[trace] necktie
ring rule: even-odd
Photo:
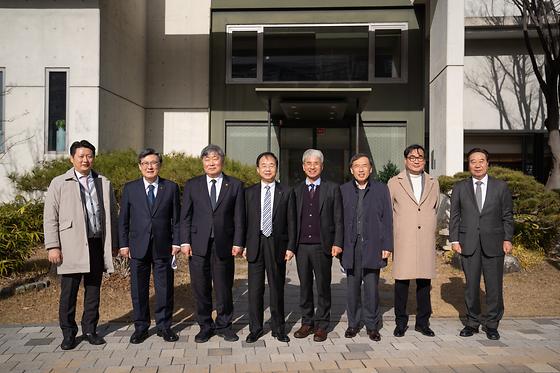
[[[79,181],[80,183],[83,187],[86,192],[89,192],[88,177],[89,176],[80,176]]]
[[[149,207],[152,208],[154,204],[155,200],[155,196],[154,192],[155,186],[153,185],[149,185],[148,188],[148,195],[147,193],[148,199]]]
[[[310,198],[313,199],[315,191],[315,184],[309,184],[309,190]]]
[[[217,180],[213,179],[211,180],[212,184],[210,193],[210,197],[212,210],[215,210],[217,202],[217,195],[216,184]]]
[[[262,215],[261,219],[262,223],[261,224],[262,228],[261,230],[263,234],[267,237],[271,236],[272,230],[272,215],[271,200],[271,196],[270,185],[264,187],[266,190],[263,203]]]
[[[475,184],[476,184],[475,195],[476,201],[478,206],[479,212],[481,211],[483,207],[482,202],[482,191],[481,187],[482,181],[476,181]]]

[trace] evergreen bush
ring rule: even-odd
[[[390,161],[383,166],[383,167],[381,171],[377,172],[376,175],[375,179],[386,184],[387,184],[390,179],[394,176],[399,175],[400,171],[396,165]]]

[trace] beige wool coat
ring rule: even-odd
[[[437,210],[439,206],[439,184],[437,179],[424,172],[423,188],[420,203],[416,201],[410,180],[406,171],[403,171],[389,180],[388,185],[391,197],[393,212],[393,231],[394,241],[393,264],[392,272],[395,279],[430,279],[436,277],[436,242]]]
[[[46,194],[44,208],[44,231],[45,249],[61,248],[63,259],[62,263],[57,268],[57,274],[90,273],[89,254],[86,223],[86,217],[80,194],[80,184],[75,175],[73,167],[64,174],[56,177],[51,181]],[[117,233],[118,223],[117,207],[113,189],[108,179],[92,171],[96,188],[100,185],[102,192],[102,201],[103,205],[101,217],[103,232],[104,265],[107,272],[113,272],[112,252],[118,248],[118,237]]]

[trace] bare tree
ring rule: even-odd
[[[511,0],[520,10],[525,44],[531,61],[532,67],[544,96],[546,104],[546,116],[545,125],[549,133],[549,144],[553,158],[553,165],[546,185],[547,189],[560,189],[560,135],[559,131],[560,123],[559,103],[560,91],[560,0]],[[544,75],[540,69],[535,53],[536,49],[542,51],[544,58]],[[534,32],[537,36],[536,41],[530,37],[529,32]]]
[[[29,114],[27,110],[16,117],[12,117],[7,119],[0,117],[0,149],[3,149],[0,153],[0,164],[2,161],[10,151],[13,148],[18,145],[26,142],[32,138],[32,135],[21,138],[17,138],[18,136],[21,137],[20,134],[12,135],[6,138],[6,126],[18,119]],[[4,100],[4,97],[11,92],[12,88],[8,88],[3,91],[0,91],[0,100]]]

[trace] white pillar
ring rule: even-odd
[[[429,140],[430,172],[435,175],[450,175],[463,170],[463,133],[463,81],[464,59],[464,0],[431,0],[430,5],[430,70],[429,93],[430,97],[429,118]]]

